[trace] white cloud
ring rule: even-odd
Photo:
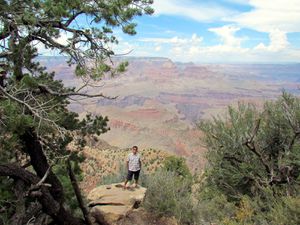
[[[238,15],[228,18],[224,20],[234,22],[238,26],[242,28],[249,28],[260,32],[264,32],[269,34],[269,44],[267,45],[263,43],[258,44],[255,48],[252,49],[253,53],[266,55],[274,53],[279,51],[284,52],[288,55],[288,51],[292,55],[298,54],[299,51],[295,49],[293,50],[290,45],[287,37],[287,33],[294,32],[300,32],[300,4],[299,0],[249,0],[248,4],[254,8],[248,12],[241,13]],[[282,55],[279,56],[286,59],[289,58]],[[278,56],[271,59],[274,60],[278,60]]]
[[[209,63],[213,62],[218,63],[258,63],[275,63],[294,62],[300,58],[300,50],[292,49],[284,49],[280,51],[280,56],[278,56],[278,53],[270,50],[258,50],[255,48],[247,48],[237,47],[225,45],[217,45],[213,46],[192,46],[188,49],[184,49],[178,54],[169,54],[169,57],[176,60],[183,61],[188,61]]]
[[[190,38],[184,38],[176,36],[169,38],[146,38],[138,40],[145,44],[137,47],[138,51],[133,52],[135,56],[162,56],[171,58],[172,60],[202,62],[240,63],[247,62],[266,62],[264,63],[273,62],[273,63],[280,62],[295,62],[295,59],[300,58],[300,50],[292,49],[287,39],[286,33],[277,29],[270,31],[270,43],[267,45],[262,43],[253,48],[243,47],[242,46],[243,41],[248,40],[247,37],[237,37],[236,34],[241,28],[234,25],[224,25],[226,26],[210,28],[209,31],[214,33],[220,38],[220,44],[209,46],[205,45],[205,40],[194,33]],[[278,53],[280,50],[280,57],[278,57]],[[156,51],[156,48],[160,50]]]
[[[170,53],[173,57],[177,58],[181,58],[184,53],[185,49],[181,46],[176,46],[170,49]]]
[[[210,28],[209,31],[214,32],[220,39],[220,44],[212,46],[207,46],[203,45],[197,46],[192,46],[181,54],[189,58],[185,60],[211,62],[295,62],[295,59],[299,59],[300,55],[300,50],[292,49],[288,41],[286,33],[277,29],[271,30],[269,34],[270,42],[268,45],[261,43],[254,48],[250,48],[242,47],[241,45],[244,40],[247,40],[247,37],[236,37],[236,32],[240,30],[240,28],[236,26],[232,25],[226,25],[226,26],[215,28]],[[280,55],[278,58],[278,53],[280,50]],[[206,42],[203,40],[202,44]]]
[[[138,39],[134,41],[128,41],[128,39],[123,39],[118,46],[111,46],[117,54],[125,54],[134,51],[129,55],[142,56],[165,56],[174,60],[187,61],[222,62],[278,62],[295,61],[300,59],[300,50],[292,47],[288,40],[287,34],[293,32],[300,32],[300,0],[222,0],[228,3],[247,5],[253,7],[247,12],[238,12],[227,8],[219,4],[213,4],[212,1],[180,0],[154,0],[155,15],[174,15],[192,19],[199,22],[206,22],[215,21],[232,23],[221,27],[213,27],[208,30],[216,35],[219,39],[219,43],[212,46],[205,45],[205,40],[196,33],[189,37],[185,37],[177,31],[169,30],[160,30],[162,35],[173,35],[173,37],[167,38],[148,38]],[[251,48],[242,47],[242,43],[247,40],[247,37],[241,37],[237,36],[237,32],[245,28],[248,28],[260,32],[268,33],[269,37],[269,43],[260,43],[256,46]],[[58,55],[58,53],[45,48],[41,43],[37,44],[40,51],[45,55]],[[62,44],[66,44],[68,37],[64,34],[56,40]]]
[[[214,28],[210,28],[209,30],[217,35],[220,39],[220,44],[215,45],[211,46],[206,46],[202,43],[201,45],[197,44],[191,45],[181,53],[190,60],[194,61],[207,59],[209,58],[213,61],[218,61],[221,57],[225,61],[231,60],[229,57],[232,53],[237,54],[244,54],[250,50],[247,48],[242,48],[241,45],[242,42],[245,38],[236,37],[235,34],[240,28],[230,25],[226,25],[226,26]]]
[[[205,46],[205,42],[200,36],[198,41],[191,41],[190,39],[182,38],[176,36],[172,38],[149,38],[142,40],[145,42],[159,43],[161,45],[171,44],[169,52],[170,57],[177,57],[176,60],[190,60],[195,61],[199,58],[215,61],[260,61],[264,62],[269,61],[295,61],[300,54],[300,50],[292,47],[288,40],[287,34],[293,32],[300,32],[300,0],[223,0],[229,3],[247,5],[253,7],[247,12],[236,12],[220,5],[214,5],[214,8],[208,1],[174,0],[156,0],[154,6],[157,15],[174,15],[186,17],[200,22],[215,21],[229,22],[232,24],[221,27],[211,28],[208,30],[215,33],[220,38],[220,43],[213,46]],[[269,34],[269,44],[261,43],[252,48],[241,47],[242,42],[252,37],[237,37],[236,32],[245,28]],[[280,55],[274,55],[280,51]]]
[[[299,0],[249,0],[249,4],[254,9],[248,12],[241,13],[232,17],[228,17],[224,20],[234,22],[244,28],[250,28],[262,32],[270,32],[277,29],[286,32],[300,32],[300,4]]]
[[[156,46],[155,49],[156,52],[159,52],[161,50],[161,46]]]
[[[171,38],[143,38],[139,40],[143,42],[148,42],[158,44],[165,44],[178,45],[191,44],[189,43],[195,44],[199,44],[203,39],[202,37],[198,37],[196,34],[193,34],[191,38],[180,38],[177,36],[175,36]]]
[[[243,5],[247,5],[249,2],[249,0],[224,0],[227,2],[237,4]]]
[[[156,46],[154,49],[158,53],[161,49],[163,44],[167,50],[168,48],[169,50],[170,55],[177,57],[182,56],[182,54],[186,54],[185,51],[190,48],[195,47],[195,48],[201,45],[201,43],[203,40],[203,38],[198,36],[197,34],[193,34],[190,38],[181,38],[177,36],[169,38],[146,38],[140,39],[141,42],[148,43],[149,46],[153,45]]]
[[[289,44],[286,33],[277,29],[270,31],[269,35],[270,43],[268,46],[262,43],[258,44],[254,49],[260,51],[268,51],[275,52],[286,49],[289,45]]]
[[[235,26],[231,26],[227,25],[222,27],[212,28],[208,31],[214,32],[220,39],[221,44],[213,46],[205,46],[203,42],[203,38],[198,36],[197,34],[193,34],[190,38],[182,38],[177,36],[170,38],[145,38],[140,40],[140,41],[154,45],[165,46],[164,50],[165,49],[169,50],[163,53],[169,57],[176,60],[186,61],[189,60],[196,61],[200,58],[206,57],[211,55],[218,55],[224,57],[226,60],[226,55],[233,52],[241,54],[250,50],[246,48],[241,48],[241,43],[245,38],[236,37],[235,34],[239,29],[239,28]]]
[[[228,46],[235,46],[239,47],[240,46],[243,39],[244,38],[239,38],[235,36],[235,33],[241,29],[239,28],[234,26],[228,25],[225,26],[216,28],[210,28],[209,31],[213,32],[219,36],[223,45]]]
[[[209,3],[202,1],[201,3],[189,0],[155,0],[153,6],[155,11],[155,15],[174,15],[186,17],[200,22],[207,21],[219,20],[221,18],[225,17],[230,16],[236,13],[236,12],[230,9],[221,6],[216,4]]]

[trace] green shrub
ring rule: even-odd
[[[125,164],[120,162],[119,162],[117,167],[118,169],[119,170],[115,173],[112,173],[102,177],[100,183],[97,185],[106,185],[114,183],[120,183],[125,181],[127,175],[127,171],[128,172]],[[148,186],[147,185],[147,179],[148,175],[144,173],[144,171],[142,167],[139,178],[139,184],[144,187]]]
[[[174,172],[164,170],[160,170],[155,173],[149,176],[148,180],[147,191],[144,203],[144,207],[149,211],[158,215],[170,216],[174,216],[183,224],[189,224],[193,221],[194,215],[192,200],[191,195],[191,184],[190,180],[180,177]]]
[[[300,99],[284,93],[277,101],[265,103],[263,109],[259,110],[253,105],[240,104],[237,108],[230,107],[226,119],[216,118],[212,121],[202,122],[200,126],[206,136],[205,140],[208,150],[207,157],[209,165],[210,174],[207,179],[228,197],[233,198],[232,200],[239,200],[239,196],[247,195],[253,197],[265,194],[261,191],[266,188],[271,189],[274,195],[296,195],[300,187],[299,183],[300,167],[300,140],[299,136],[300,126]]]
[[[119,162],[118,167],[118,171],[116,173],[112,173],[102,177],[100,182],[99,185],[105,185],[115,183],[119,183],[124,182],[127,174],[127,169],[124,163],[123,163],[124,165],[121,164],[121,162]]]
[[[297,197],[284,197],[276,201],[275,201],[273,206],[269,212],[265,217],[269,222],[269,224],[274,225],[282,224],[285,225],[285,224],[292,225],[296,225],[300,224],[300,198],[299,196]]]
[[[215,224],[213,223],[219,224],[223,222],[228,221],[235,215],[235,208],[234,203],[229,202],[225,196],[221,194],[216,194],[213,198],[209,199],[202,199],[198,201],[195,207],[196,217],[194,220],[196,220],[196,224],[203,224],[208,223]]]
[[[300,201],[299,196],[300,182],[300,98],[284,93],[277,101],[266,102],[261,110],[250,104],[239,104],[237,108],[230,107],[226,118],[216,117],[211,121],[203,122],[199,125],[206,135],[207,155],[208,164],[205,178],[200,189],[199,201],[196,209],[200,211],[198,221],[202,223],[213,223],[231,225],[241,224],[246,225],[300,225]]]
[[[166,158],[163,164],[163,169],[168,170],[166,171],[174,172],[176,175],[187,178],[191,178],[191,174],[189,169],[184,158],[182,157],[172,156],[170,156]]]

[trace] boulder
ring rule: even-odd
[[[129,214],[125,217],[121,219],[117,222],[117,225],[179,225],[175,218],[173,217],[159,216],[147,211],[141,207],[142,208],[135,209],[128,213]]]
[[[113,225],[122,218],[126,216],[133,209],[138,208],[140,204],[143,200],[146,192],[146,188],[140,187],[135,188],[123,189],[122,184],[113,184],[109,185],[103,185],[98,187],[94,189],[89,193],[87,197],[89,201],[89,206],[91,209],[91,214],[95,219],[99,223]]]

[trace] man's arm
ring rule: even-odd
[[[140,170],[142,167],[142,163],[140,158],[139,157],[139,162]]]
[[[129,161],[130,155],[129,154],[126,161],[126,165],[128,171],[129,169]]]

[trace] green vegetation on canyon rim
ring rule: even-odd
[[[67,146],[72,140],[79,149],[85,144],[83,140],[86,135],[100,135],[108,130],[107,124],[108,118],[97,115],[88,115],[80,120],[77,114],[68,110],[70,99],[96,97],[106,97],[101,94],[90,95],[85,93],[85,88],[89,87],[89,81],[99,80],[107,74],[112,76],[125,70],[127,63],[121,63],[113,68],[109,62],[109,58],[115,54],[109,48],[109,44],[117,44],[117,40],[113,33],[113,29],[121,28],[124,33],[134,36],[136,24],[132,22],[133,17],[152,13],[151,0],[117,0],[107,1],[97,0],[93,1],[77,0],[66,1],[46,0],[14,0],[10,1],[0,0],[0,34],[1,50],[0,54],[1,64],[0,87],[0,185],[1,223],[8,224],[25,224],[34,217],[33,224],[91,224],[87,216],[87,211],[84,205],[73,175],[79,171],[78,163],[83,160],[79,151],[68,151]],[[68,57],[68,63],[75,66],[76,75],[81,77],[85,82],[83,86],[77,89],[65,87],[62,82],[54,79],[54,73],[49,73],[35,60],[38,53],[37,42],[48,49],[55,50]],[[73,214],[70,208],[74,207],[75,193],[82,211],[82,215]],[[76,22],[77,18],[84,18],[90,28],[80,28]],[[60,35],[66,35],[69,39],[63,44],[59,42]],[[71,182],[68,178],[69,173],[75,192],[71,189]]]
[[[206,136],[208,167],[201,195],[205,199],[201,204],[206,203],[211,206],[215,202],[226,206],[230,203],[235,206],[234,212],[223,206],[214,208],[219,211],[214,214],[219,216],[219,221],[226,224],[300,224],[300,213],[299,209],[300,199],[299,191],[300,181],[300,98],[284,93],[277,101],[265,103],[263,109],[259,110],[253,105],[240,104],[237,109],[229,108],[228,115],[225,120],[215,118],[213,122],[208,122],[200,124],[201,129],[205,132]],[[221,217],[219,212],[225,212]]]
[[[208,163],[205,173],[199,177],[195,176],[192,182],[185,176],[177,176],[178,172],[185,169],[184,163],[174,171],[160,170],[148,181],[148,191],[145,202],[145,207],[153,213],[175,216],[181,224],[270,224],[274,225],[283,224],[291,224],[296,225],[300,223],[300,175],[300,99],[285,93],[277,101],[265,103],[263,109],[256,109],[254,105],[241,104],[236,108],[229,107],[226,119],[216,118],[207,122],[200,122],[199,127],[206,133],[207,157]]]

